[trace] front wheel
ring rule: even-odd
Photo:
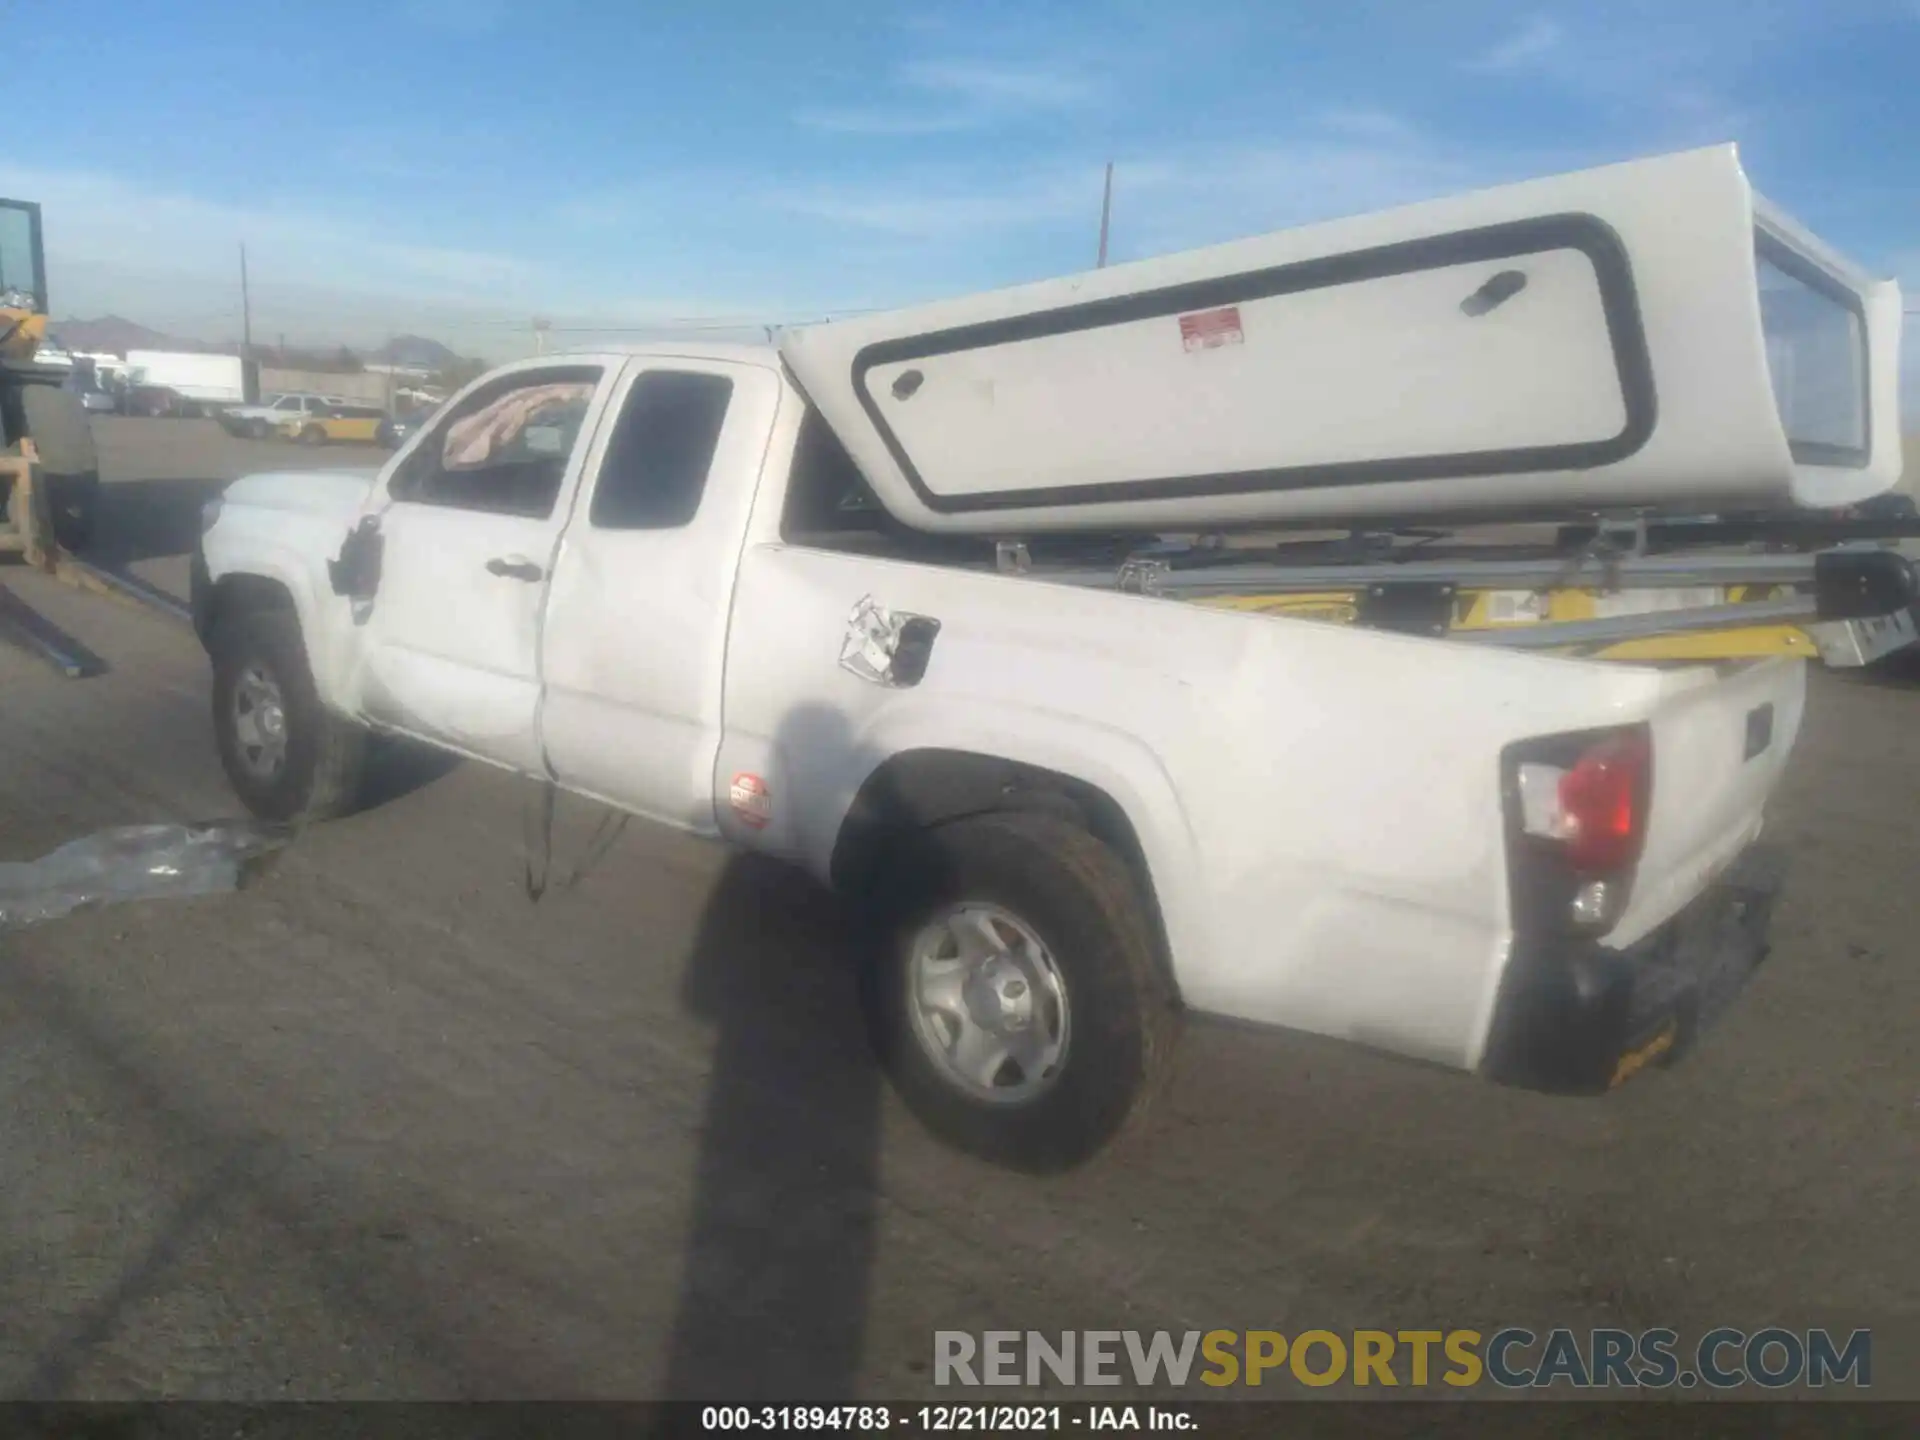
[[[266,421],[258,419],[253,419],[246,425],[246,434],[253,439],[262,440],[269,438],[270,428]]]
[[[252,814],[273,821],[322,820],[348,812],[358,799],[364,767],[365,731],[326,710],[319,700],[295,615],[282,610],[238,613],[219,622],[212,637],[214,728],[222,764],[238,797]]]
[[[324,444],[327,438],[325,430],[317,425],[309,425],[302,430],[300,437],[303,443],[309,446],[319,446]]]
[[[1023,1170],[1054,1171],[1083,1162],[1108,1145],[1143,1108],[1171,1053],[1176,1013],[1155,959],[1153,933],[1134,878],[1116,854],[1084,829],[1052,813],[1006,812],[958,820],[923,833],[882,883],[892,913],[868,978],[869,1018],[877,1051],[906,1103],[934,1133],[963,1150]]]

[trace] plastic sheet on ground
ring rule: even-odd
[[[137,900],[208,895],[239,889],[269,857],[292,838],[289,828],[248,821],[220,821],[202,824],[163,824],[109,829],[75,840],[32,862],[0,863],[0,932],[22,928],[64,916],[76,910]]]

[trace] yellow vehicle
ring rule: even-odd
[[[312,445],[321,445],[331,442],[376,443],[387,413],[379,406],[348,404],[331,404],[323,408],[292,416],[276,426],[281,437]]]

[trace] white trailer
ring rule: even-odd
[[[134,384],[165,386],[192,400],[217,405],[252,403],[259,398],[257,366],[241,357],[215,354],[132,350],[126,356]]]

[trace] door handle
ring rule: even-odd
[[[506,557],[496,557],[486,561],[486,569],[492,575],[528,582],[536,582],[542,578],[543,572],[539,566],[521,556],[514,555]]]

